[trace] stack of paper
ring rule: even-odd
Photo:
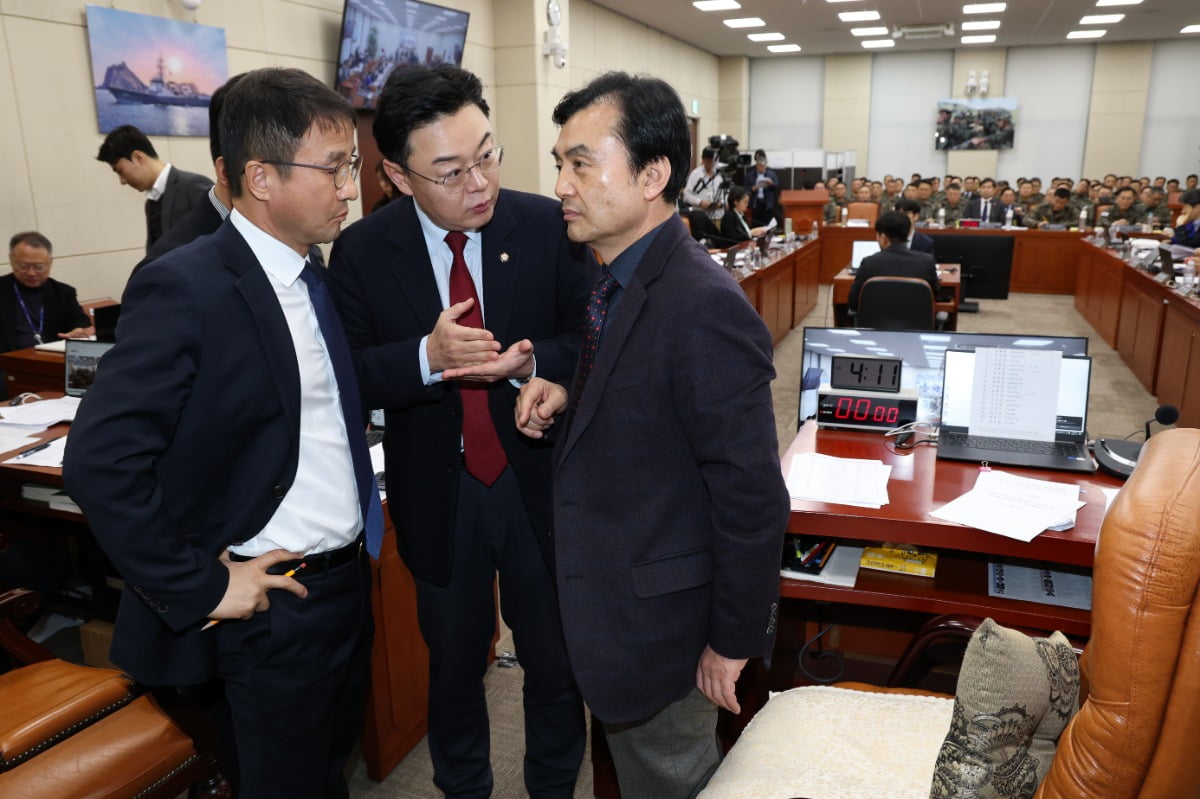
[[[795,454],[786,480],[790,495],[793,499],[852,505],[862,507],[877,508],[889,503],[887,484],[892,467],[878,460],[840,458],[814,453]]]
[[[0,406],[0,425],[7,427],[39,432],[57,423],[73,421],[81,398],[65,396],[61,398],[31,402],[15,406]]]
[[[15,464],[25,466],[54,467],[62,467],[67,437],[63,436],[44,442],[39,445],[23,450],[14,456],[4,461],[5,464]]]
[[[1076,511],[1087,504],[1079,500],[1079,485],[1060,483],[1017,476],[1001,471],[981,471],[972,490],[931,513],[934,517],[1028,542],[1047,529],[1068,529],[1074,526]]]

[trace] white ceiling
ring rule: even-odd
[[[856,0],[841,3],[824,0],[740,0],[740,10],[702,13],[688,0],[591,0],[598,5],[659,30],[718,56],[776,57],[867,52],[850,32],[850,27],[953,24],[955,35],[931,40],[895,39],[895,47],[878,52],[892,52],[982,46],[1056,45],[1137,40],[1191,39],[1200,47],[1200,34],[1180,34],[1181,27],[1200,24],[1200,3],[1196,0],[1144,0],[1140,5],[1096,8],[1096,0],[1009,0],[1003,14],[965,15],[962,0]],[[877,10],[881,21],[844,23],[837,16],[842,11]],[[1126,17],[1117,24],[1083,26],[1078,23],[1084,15],[1123,13]],[[742,17],[759,17],[767,24],[763,27],[736,30],[725,26],[721,20]],[[998,31],[961,32],[963,20],[1001,20]],[[1067,41],[1067,32],[1088,27],[1102,28],[1108,32],[1100,39]],[[996,33],[994,44],[962,45],[959,37],[965,33]],[[758,43],[746,39],[747,33],[782,32],[785,41]],[[800,44],[802,52],[774,54],[767,50],[768,44]],[[1185,84],[1193,81],[1195,76],[1181,77]]]

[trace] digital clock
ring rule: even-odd
[[[916,420],[918,401],[915,391],[907,390],[884,394],[868,391],[841,390],[825,384],[818,391],[818,401],[816,419],[819,427],[825,427],[868,430],[887,430]]]
[[[901,388],[902,359],[871,356],[832,355],[830,384],[832,388],[897,393]]]

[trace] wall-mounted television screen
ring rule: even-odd
[[[343,16],[336,84],[336,89],[357,108],[372,109],[385,82],[392,70],[412,65],[432,66],[441,63],[461,64],[470,13],[414,0],[347,0]]]
[[[938,101],[934,145],[937,150],[1004,150],[1013,148],[1016,105],[1016,98],[972,98],[968,99],[944,99]]]

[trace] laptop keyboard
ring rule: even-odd
[[[980,449],[1016,452],[1031,454],[1057,456],[1078,456],[1079,450],[1078,444],[1031,440],[985,437],[966,434],[943,434],[942,440],[951,445]]]

